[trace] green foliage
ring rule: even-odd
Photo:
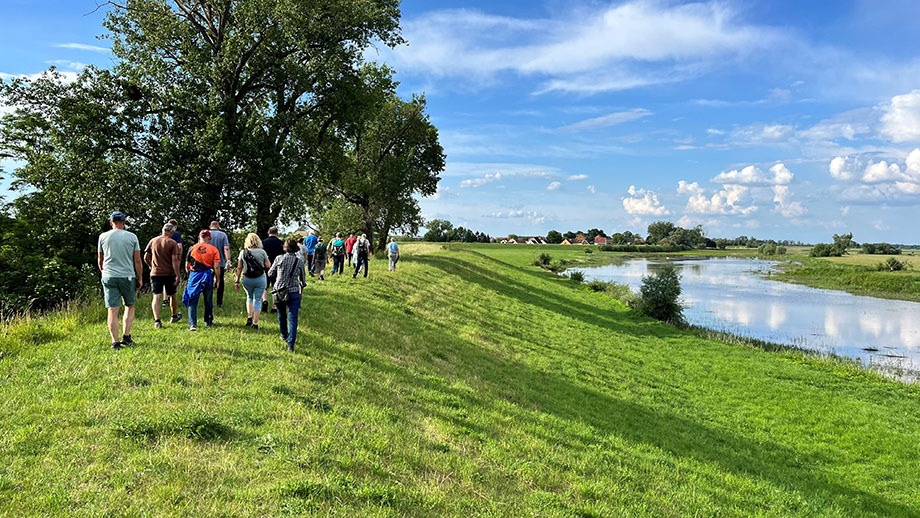
[[[571,280],[576,282],[579,283],[583,283],[585,278],[584,273],[581,271],[573,271],[568,274],[568,276]]]
[[[907,260],[900,260],[896,258],[892,257],[886,260],[886,261],[879,264],[879,270],[882,270],[891,272],[902,271],[911,269],[911,263]]]
[[[539,255],[534,264],[537,266],[545,267],[549,265],[553,259],[548,253],[544,252]]]
[[[590,247],[586,247],[584,250],[584,253],[589,255],[594,253],[594,249]]]
[[[861,253],[872,255],[876,254],[881,255],[901,255],[901,250],[888,243],[864,243],[861,248]]]
[[[555,230],[550,230],[545,237],[547,244],[560,244],[564,239],[561,233]]]
[[[785,255],[787,251],[785,247],[777,245],[776,243],[764,243],[758,247],[758,253],[762,255],[768,256]]]
[[[852,231],[851,233],[841,234],[843,235],[834,234],[833,237],[834,245],[837,249],[842,250],[843,255],[844,254],[848,253],[845,251],[849,248],[858,248],[859,244],[852,240],[853,236]]]
[[[834,263],[826,259],[809,259],[800,264],[793,264],[774,277],[780,279],[805,284],[815,287],[840,290],[856,294],[908,300],[920,301],[920,273],[910,270],[890,272],[886,263],[864,266]]]
[[[602,251],[613,252],[638,253],[659,253],[678,252],[684,249],[681,247],[666,245],[616,245],[609,244],[597,247]]]
[[[669,263],[651,274],[643,277],[638,304],[638,310],[644,315],[675,325],[683,325],[684,321],[679,297],[681,293],[680,277],[675,267]]]
[[[813,246],[809,254],[810,257],[841,257],[846,251],[835,244],[820,243]]]

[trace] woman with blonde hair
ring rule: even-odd
[[[247,318],[246,327],[258,328],[262,297],[267,287],[266,271],[271,267],[267,253],[262,247],[262,240],[254,233],[248,233],[245,239],[244,247],[239,254],[235,287],[238,291],[241,286],[241,280],[247,296],[246,304],[247,312]]]

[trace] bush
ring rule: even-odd
[[[556,273],[560,273],[565,271],[567,262],[564,260],[553,260],[545,267],[548,269]]]
[[[549,254],[544,252],[540,254],[534,263],[535,266],[546,267],[551,263],[552,259]]]
[[[892,257],[885,262],[879,263],[878,268],[881,271],[887,271],[891,272],[908,270],[911,266],[910,262],[906,260],[900,260],[896,258]]]
[[[653,274],[643,277],[637,308],[644,315],[675,325],[681,325],[685,323],[679,298],[681,292],[680,277],[676,269],[672,264],[668,264]]]
[[[770,256],[778,255],[782,255],[786,254],[787,250],[785,247],[776,245],[775,243],[764,243],[758,247],[758,251],[761,255]]]
[[[583,272],[579,271],[573,271],[569,273],[569,278],[574,281],[579,283],[583,283],[585,278]]]
[[[819,243],[812,248],[809,254],[812,257],[838,257],[842,256],[844,251],[839,246],[823,243]]]
[[[584,249],[584,253],[587,254],[593,254],[594,252],[593,248],[587,247]]]

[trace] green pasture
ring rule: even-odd
[[[370,279],[338,277],[307,285],[296,354],[287,353],[269,314],[258,332],[244,327],[243,296],[230,291],[213,328],[188,333],[185,322],[154,330],[147,296],[140,300],[134,347],[112,352],[98,300],[43,317],[20,319],[0,328],[0,516],[811,516],[920,516],[920,394],[917,387],[885,379],[848,362],[791,352],[771,352],[705,339],[637,316],[617,301],[530,265],[543,247],[404,245],[398,272],[387,272],[385,261],[372,261]],[[552,247],[554,258],[602,262],[601,254]]]

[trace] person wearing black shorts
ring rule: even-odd
[[[162,322],[160,317],[161,305],[161,299],[164,293],[168,296],[171,313],[171,323],[176,323],[182,318],[178,311],[178,301],[175,296],[179,280],[180,271],[179,266],[181,252],[178,244],[172,238],[175,228],[172,224],[168,223],[163,226],[161,235],[150,240],[144,251],[144,260],[151,269],[151,282],[153,294],[153,299],[151,305],[154,317],[154,328],[162,328]]]

